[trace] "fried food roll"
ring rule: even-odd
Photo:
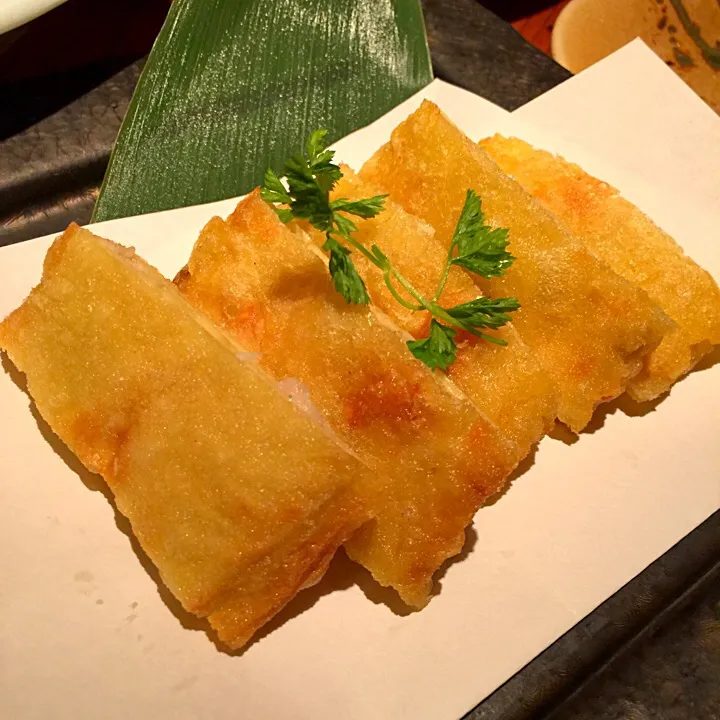
[[[449,369],[449,376],[475,403],[481,411],[517,444],[523,457],[553,426],[558,410],[558,394],[554,384],[511,324],[492,333],[508,342],[508,346],[501,347],[467,334],[457,337],[458,350],[455,362]],[[426,297],[433,297],[440,281],[447,253],[428,224],[404,211],[400,206],[388,199],[382,212],[373,219],[356,219],[357,230],[353,237],[369,249],[376,243],[390,259],[395,267]],[[395,323],[416,338],[427,337],[430,318],[428,314],[409,310],[395,300],[384,281],[382,272],[358,252],[352,258],[365,281],[373,303],[392,318]],[[442,305],[451,306],[476,299],[480,293],[471,279],[460,267],[453,266],[440,299]],[[344,198],[355,200],[380,194],[378,187],[360,179],[349,167],[342,165],[343,176],[332,193],[331,199]],[[322,246],[326,235],[304,222],[301,228],[309,233],[316,245]]]
[[[255,192],[242,201],[226,222],[216,217],[205,227],[184,270],[175,281],[191,303],[236,336],[242,344],[261,354],[260,363],[278,379],[296,378],[329,425],[373,471],[365,485],[363,497],[376,517],[345,545],[351,557],[367,567],[381,584],[394,587],[406,603],[420,608],[428,601],[434,572],[464,545],[465,529],[482,503],[501,488],[518,459],[517,448],[443,377],[435,375],[411,355],[400,332],[389,319],[364,306],[348,305],[332,286],[324,255],[281,223],[273,209]]]
[[[502,169],[513,177],[546,208],[559,217],[588,248],[618,274],[641,287],[678,325],[664,337],[659,347],[647,357],[643,369],[630,383],[627,391],[637,401],[653,400],[668,390],[674,382],[688,372],[720,342],[720,290],[712,277],[683,252],[682,248],[637,208],[621,196],[615,188],[583,171],[580,167],[514,138],[506,138],[497,135],[479,143]]]
[[[578,432],[588,423],[596,406],[623,393],[631,379],[641,371],[644,357],[657,347],[672,323],[643,291],[622,278],[595,257],[551,215],[516,183],[499,169],[489,156],[450,122],[433,103],[428,102],[395,129],[390,142],[377,151],[362,169],[360,176],[389,192],[393,200],[434,227],[443,245],[448,248],[464,202],[466,189],[473,189],[481,199],[486,223],[509,229],[510,250],[517,259],[504,277],[488,279],[474,277],[481,290],[495,297],[517,296],[522,308],[512,316],[516,329],[560,389],[559,419]]]
[[[0,324],[0,345],[27,378],[28,389],[41,415],[88,469],[103,476],[143,548],[159,570],[164,582],[189,612],[207,617],[223,643],[238,649],[304,586],[319,580],[336,550],[368,517],[354,489],[368,470],[277,389],[277,384],[225,334],[189,305],[173,285],[131,251],[73,225],[53,244],[46,257],[42,281],[23,304]]]

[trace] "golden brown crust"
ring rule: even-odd
[[[378,150],[362,169],[360,176],[390,192],[391,198],[406,210],[431,224],[445,247],[449,246],[468,188],[475,189],[482,201],[486,220],[492,225],[510,229],[510,251],[518,258],[505,276],[488,280],[476,279],[479,289],[493,296],[516,296],[523,306],[514,315],[514,324],[526,344],[531,348],[561,391],[559,418],[577,432],[588,423],[596,406],[623,393],[631,379],[643,368],[643,358],[657,346],[672,324],[642,290],[625,281],[598,260],[553,217],[496,166],[486,153],[456,128],[434,104],[428,102],[395,129],[390,142]]]
[[[260,361],[277,379],[298,378],[333,431],[374,471],[362,493],[377,519],[346,545],[351,556],[369,568],[378,582],[395,587],[407,603],[420,607],[428,601],[432,575],[446,558],[460,552],[466,527],[481,504],[501,487],[518,458],[517,449],[463,397],[453,393],[409,353],[401,334],[364,307],[348,305],[332,286],[325,262],[319,258],[316,250],[280,223],[272,209],[254,193],[241,202],[225,224],[214,218],[202,232],[179,284],[186,297],[252,350],[260,352]]]
[[[42,282],[22,305],[0,325],[0,343],[17,367],[26,373],[29,391],[50,426],[90,470],[101,473],[112,490],[119,510],[129,518],[133,531],[172,592],[189,612],[208,617],[228,646],[239,647],[310,580],[323,571],[335,549],[368,517],[353,488],[366,469],[329,439],[324,430],[292,406],[257,364],[237,358],[242,349],[190,306],[174,286],[129,251],[72,225],[48,251]]]
[[[250,567],[243,572],[248,575],[258,574],[264,582],[252,591],[252,603],[248,603],[248,596],[246,592],[231,593],[215,605],[208,617],[210,624],[224,643],[233,649],[239,649],[251,638],[255,631],[275,616],[297,592],[313,585],[320,580],[325,573],[338,547],[344,544],[356,531],[356,524],[347,520],[361,515],[360,505],[352,495],[346,494],[324,506],[320,514],[323,522],[313,531],[312,540],[297,546],[294,552],[277,557],[275,572],[269,573],[262,567]]]
[[[683,252],[682,248],[637,208],[625,199],[610,185],[589,175],[578,166],[514,138],[505,138],[497,135],[480,143],[504,171],[512,176],[545,207],[558,216],[589,249],[621,276],[638,285],[677,323],[677,328],[666,336],[658,348],[649,355],[641,372],[630,384],[628,391],[636,400],[651,400],[665,392],[720,341],[720,291],[714,279]]]
[[[522,456],[526,455],[534,444],[553,427],[558,410],[558,392],[553,383],[512,325],[492,333],[508,342],[508,347],[501,347],[466,334],[457,336],[458,351],[456,360],[449,372],[450,377],[475,403],[482,412],[518,445]],[[434,297],[445,264],[447,251],[435,236],[434,230],[423,221],[405,212],[400,206],[388,199],[381,214],[370,220],[355,219],[357,227],[356,240],[369,248],[374,244],[378,245],[402,274],[426,297]],[[429,314],[407,310],[394,299],[384,281],[382,272],[357,252],[354,261],[366,283],[374,304],[390,316],[396,324],[417,338],[428,336]],[[440,302],[448,307],[475,299],[480,293],[469,276],[456,266],[451,269]],[[381,194],[378,187],[361,179],[348,166],[342,166],[343,177],[333,192],[333,198],[359,199]],[[301,226],[319,247],[324,243],[324,235],[304,222]]]

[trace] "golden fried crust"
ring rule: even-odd
[[[579,167],[519,140],[495,135],[480,143],[503,170],[512,176],[545,207],[558,216],[589,249],[621,276],[638,285],[678,324],[648,357],[641,373],[632,380],[627,392],[637,400],[650,400],[667,391],[676,380],[685,374],[720,341],[720,290],[711,276],[683,253],[682,248],[638,209],[619,195],[615,188],[589,175]]]
[[[464,333],[457,337],[458,351],[456,360],[449,372],[450,377],[474,402],[483,413],[517,444],[523,456],[553,426],[558,410],[558,394],[554,384],[512,325],[493,333],[509,342],[507,347],[500,347]],[[358,230],[354,237],[368,249],[375,244],[390,258],[394,266],[426,297],[433,297],[440,281],[448,252],[435,237],[434,231],[428,224],[406,212],[398,205],[387,198],[384,210],[375,218],[367,220],[355,219]],[[409,311],[396,301],[385,284],[382,272],[357,252],[353,257],[374,304],[390,316],[396,324],[417,338],[427,337],[430,320],[427,313]],[[475,299],[479,293],[471,278],[456,266],[451,269],[440,302],[448,307]],[[332,199],[340,198],[357,199],[374,196],[381,192],[376,186],[361,180],[348,166],[342,166],[343,176],[332,194]],[[319,247],[324,243],[324,234],[303,222],[301,226]]]
[[[645,292],[624,280],[596,258],[553,217],[515,182],[500,170],[488,155],[455,127],[434,104],[425,101],[421,108],[395,129],[390,142],[381,148],[363,167],[360,176],[389,192],[393,200],[434,227],[443,245],[448,248],[469,187],[476,190],[482,201],[486,221],[495,226],[510,229],[510,249],[517,259],[505,276],[486,280],[473,275],[480,290],[494,296],[516,296],[523,307],[513,315],[516,329],[560,389],[559,419],[578,432],[588,423],[596,406],[623,393],[630,379],[643,369],[643,357],[654,349],[672,324]]]
[[[240,203],[227,222],[214,218],[202,232],[185,270],[176,279],[186,297],[249,348],[261,354],[261,362],[277,379],[298,378],[333,431],[374,471],[364,486],[363,496],[377,519],[346,545],[350,556],[367,566],[380,583],[395,587],[407,603],[420,607],[428,601],[432,575],[445,559],[461,551],[465,528],[485,499],[500,489],[518,458],[517,449],[462,396],[411,356],[400,333],[364,306],[347,305],[331,284],[326,264],[306,239],[302,240],[279,221],[273,210],[254,193]]]
[[[333,553],[368,517],[353,489],[367,469],[328,438],[326,432],[279,393],[275,382],[254,363],[237,357],[242,349],[191,307],[172,284],[128,250],[72,225],[53,245],[46,258],[43,279],[23,305],[0,324],[0,344],[27,378],[29,391],[44,418],[89,470],[100,473],[113,491],[119,510],[127,516],[141,545],[158,568],[165,583],[188,611],[209,619],[226,645],[239,647],[310,580],[323,571]]]

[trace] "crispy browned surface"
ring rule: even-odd
[[[494,226],[510,228],[510,249],[518,259],[505,276],[489,280],[477,279],[478,287],[494,296],[516,296],[523,306],[514,316],[514,325],[556,383],[561,393],[559,418],[576,431],[584,428],[598,404],[618,396],[643,366],[643,357],[658,345],[670,322],[643,291],[621,278],[587,251],[585,247],[515,182],[501,171],[489,156],[454,126],[433,103],[425,102],[418,111],[394,130],[391,141],[380,149],[365,165],[360,176],[390,192],[392,199],[433,226],[445,247],[449,245],[468,188],[474,189],[482,200],[486,220]]]
[[[633,205],[619,195],[615,188],[589,175],[576,165],[533,147],[523,141],[495,136],[480,143],[506,173],[512,176],[545,207],[558,216],[589,249],[620,275],[637,284],[677,323],[677,328],[666,336],[660,345],[648,358],[642,372],[630,383],[629,392],[636,400],[650,400],[667,391],[676,380],[687,372],[720,341],[720,290],[711,276],[683,252],[679,245]]]
[[[240,348],[189,305],[173,285],[128,250],[72,226],[53,245],[46,258],[43,279],[24,304],[0,324],[0,344],[27,378],[29,391],[43,417],[86,467],[103,475],[142,546],[159,569],[165,583],[188,611],[208,618],[225,644],[238,648],[309,581],[323,571],[332,553],[366,518],[352,486],[367,470],[330,440],[321,428],[280,394],[273,380],[253,363],[237,358]]]
[[[449,371],[451,379],[468,394],[482,412],[519,446],[522,456],[553,426],[558,408],[558,395],[553,383],[513,327],[509,326],[495,333],[509,342],[505,348],[480,340],[469,335],[457,338],[459,348],[456,361]],[[423,221],[407,213],[396,203],[386,199],[385,209],[376,218],[368,220],[356,219],[356,239],[368,248],[376,243],[390,259],[396,268],[426,297],[434,297],[448,252],[435,237],[434,230]],[[427,314],[406,309],[393,298],[384,281],[382,272],[359,253],[354,253],[353,258],[375,304],[386,313],[401,327],[416,337],[427,337],[429,319]],[[478,298],[479,291],[468,275],[455,266],[451,271],[441,298],[446,307]],[[348,166],[342,166],[344,175],[333,193],[333,198],[359,199],[381,193],[377,187],[360,179]],[[319,247],[324,243],[324,234],[303,223],[303,227]]]
[[[240,339],[241,344],[261,353],[261,362],[277,379],[296,378],[303,382],[313,402],[336,433],[374,470],[365,487],[365,496],[377,519],[347,544],[350,555],[370,569],[378,582],[395,587],[406,602],[419,607],[427,602],[433,574],[445,559],[461,551],[465,528],[484,500],[502,487],[505,478],[517,461],[517,450],[475,407],[411,356],[400,333],[364,307],[347,305],[331,284],[326,265],[309,242],[287,229],[256,193],[243,200],[226,223],[216,217],[204,228],[187,266],[175,281],[191,302]]]

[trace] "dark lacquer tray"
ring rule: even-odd
[[[466,716],[466,720],[519,720],[529,718],[602,720],[614,718],[711,720],[720,717],[720,513],[717,513],[577,625]],[[62,230],[70,221],[87,222],[118,129],[143,63],[135,56],[100,62],[38,79],[0,84],[0,246]],[[566,79],[570,74],[527,43],[508,25],[473,0],[424,0],[427,30],[436,75],[512,110]]]

